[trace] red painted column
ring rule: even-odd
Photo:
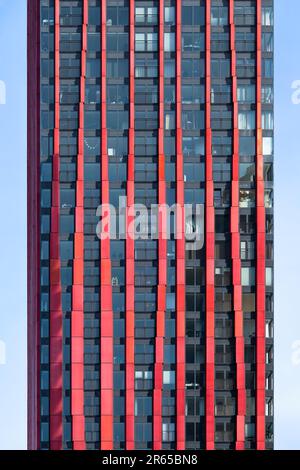
[[[63,425],[62,421],[63,403],[63,330],[62,297],[60,265],[60,236],[59,231],[60,219],[60,184],[59,180],[60,160],[60,95],[60,53],[59,49],[60,43],[60,1],[55,0],[55,50],[54,54],[55,82],[55,99],[54,150],[52,166],[52,195],[51,218],[50,247],[50,446],[51,450],[61,450],[63,445]]]
[[[126,449],[130,450],[134,449],[135,442],[134,425],[134,346],[135,317],[134,312],[134,300],[135,290],[134,283],[135,279],[134,256],[134,233],[131,231],[134,226],[134,213],[132,210],[134,203],[134,183],[135,163],[134,159],[135,143],[135,133],[134,129],[135,123],[135,66],[134,62],[135,36],[135,2],[130,0],[129,41],[129,120],[128,152],[127,171],[127,218],[126,241],[126,288],[125,297],[126,307],[125,326],[126,330],[125,355],[126,364],[125,375],[126,382],[125,387],[126,393],[125,397],[126,403],[125,408],[126,420],[125,424],[126,438]]]
[[[236,366],[237,405],[236,422],[236,450],[244,450],[245,432],[246,398],[245,381],[244,347],[243,324],[242,299],[241,272],[240,242],[239,223],[239,141],[238,118],[237,84],[236,65],[235,35],[234,12],[234,0],[230,0],[229,5],[230,40],[231,58],[232,93],[233,113],[233,144],[232,167],[231,198],[231,213],[230,217],[231,241],[232,273],[233,295],[234,324],[235,332]]]
[[[181,5],[181,0],[176,0],[176,203],[183,216],[180,222],[181,217],[176,217],[176,233],[177,237],[176,242],[176,426],[176,446],[177,450],[184,450],[185,446],[185,237],[184,214],[184,185],[183,164],[182,141],[182,134],[181,75]]]
[[[27,331],[28,383],[27,387],[28,391],[27,445],[29,450],[36,450],[40,448],[40,104],[39,100],[40,90],[40,2],[36,0],[27,1],[27,22],[28,26],[27,59],[28,66],[27,73],[27,94],[28,98],[27,113],[27,123],[28,127],[27,138],[27,258]]]
[[[109,237],[102,237],[100,244],[100,269],[101,273],[100,284],[100,383],[100,446],[102,450],[113,450],[113,321],[112,298],[111,273],[110,242]],[[101,204],[109,204],[109,184],[107,143],[106,94],[106,29],[106,0],[102,0],[101,5],[101,21],[102,25],[101,30],[101,89]]]
[[[72,300],[71,333],[71,400],[72,430],[73,450],[85,450],[85,428],[84,405],[84,114],[85,92],[86,62],[87,40],[88,8],[88,0],[83,0],[82,40],[81,63],[80,91],[79,114],[78,143],[77,166],[75,221],[74,248],[73,271]]]
[[[261,36],[262,32],[261,21],[261,0],[257,0],[257,98],[257,118],[256,116],[257,138],[256,171],[256,224],[257,228],[256,251],[256,362],[257,366],[256,375],[256,430],[257,450],[265,450],[265,361],[266,357],[265,350],[265,298],[266,294],[265,281],[265,247],[266,243],[265,220],[264,187],[263,162],[262,146],[261,101],[262,67]]]
[[[155,349],[154,379],[153,402],[153,450],[160,450],[162,447],[162,405],[163,383],[164,342],[165,330],[166,293],[167,281],[167,240],[164,231],[162,216],[164,214],[160,211],[158,249],[158,275],[157,298],[156,326]],[[158,142],[158,201],[160,208],[166,204],[165,160],[164,149],[164,0],[159,1],[159,119]]]
[[[206,209],[206,222],[205,226],[206,244],[206,365],[205,369],[206,379],[206,450],[214,450],[215,420],[214,412],[215,404],[215,348],[214,333],[215,321],[214,317],[215,303],[215,290],[214,286],[215,266],[215,222],[214,199],[213,169],[212,154],[211,106],[211,1],[207,0],[206,3],[206,137],[206,178],[205,189],[206,195],[205,199]]]

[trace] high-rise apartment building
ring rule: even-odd
[[[273,445],[273,0],[28,0],[28,320],[29,448],[37,449],[271,449]],[[99,219],[96,212],[99,205],[109,203],[118,208],[119,196],[126,196],[127,209],[135,203],[146,205],[203,204],[205,211],[204,245],[200,249],[188,250],[185,237],[177,237],[180,227],[176,224],[167,240],[160,224],[157,239],[132,239],[128,223],[124,237],[98,239],[96,230]]]

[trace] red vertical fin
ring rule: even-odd
[[[266,242],[265,221],[264,186],[263,163],[262,147],[261,98],[262,72],[262,59],[261,42],[262,28],[261,21],[262,15],[261,0],[257,0],[257,97],[257,109],[256,126],[257,130],[256,171],[256,224],[257,228],[256,251],[256,365],[257,369],[256,374],[256,434],[257,450],[265,450],[265,346],[265,297],[266,293],[265,282],[265,246]]]
[[[126,433],[126,450],[133,450],[135,445],[134,430],[134,338],[135,326],[134,303],[135,286],[134,285],[135,274],[134,261],[134,235],[130,230],[133,226],[134,213],[129,208],[134,206],[134,185],[135,163],[134,159],[135,143],[135,109],[134,105],[135,101],[135,66],[134,62],[135,36],[135,2],[130,0],[129,41],[129,107],[129,126],[127,176],[127,213],[126,246],[126,291],[125,295],[126,301],[126,314],[125,318],[126,338],[126,349],[125,353],[126,359],[126,368],[125,372],[126,382],[125,386],[126,394],[126,421],[125,425]]]
[[[61,450],[63,446],[63,424],[62,420],[63,406],[63,327],[62,296],[60,262],[60,236],[59,231],[60,219],[60,184],[59,180],[60,158],[60,52],[60,0],[55,0],[55,40],[54,63],[55,110],[54,117],[55,121],[54,128],[54,150],[52,168],[52,194],[51,217],[50,248],[50,450]]]
[[[158,141],[158,202],[160,209],[159,228],[158,251],[158,276],[157,299],[156,326],[155,349],[154,379],[153,402],[153,450],[162,450],[162,405],[163,383],[164,342],[165,329],[166,292],[167,282],[167,240],[164,231],[163,213],[166,202],[165,162],[164,147],[164,0],[159,1],[159,118]]]
[[[111,271],[110,244],[110,240],[108,236],[102,236],[100,244],[100,315],[100,418],[100,446],[102,450],[113,450],[113,321],[112,298]],[[106,33],[107,29],[106,24],[106,9],[107,5],[106,0],[102,0],[101,5],[101,108],[101,205],[109,204],[109,187],[108,164],[107,141],[107,123],[106,114],[107,110],[106,99]]]
[[[72,438],[74,450],[85,450],[85,428],[84,405],[84,147],[84,114],[85,92],[86,62],[87,40],[88,8],[88,0],[83,0],[82,43],[81,60],[80,92],[78,138],[76,192],[75,222],[73,272],[72,299],[71,334],[71,403],[72,425]]]
[[[207,0],[206,3],[206,138],[206,185],[205,190],[206,194],[205,198],[206,204],[206,227],[205,231],[206,237],[206,334],[206,417],[206,450],[214,450],[215,420],[214,414],[215,402],[215,352],[214,329],[215,289],[214,284],[215,268],[215,222],[214,199],[213,169],[212,156],[212,141],[211,118],[211,0]]]
[[[232,167],[231,198],[231,213],[230,217],[231,243],[232,271],[233,297],[233,304],[235,332],[236,376],[237,397],[236,430],[236,441],[235,446],[236,450],[243,450],[245,445],[245,425],[246,403],[245,378],[244,349],[243,321],[242,302],[241,271],[240,243],[239,222],[239,141],[238,118],[237,86],[236,63],[235,34],[234,11],[234,1],[230,0],[229,5],[230,40],[231,58],[232,94],[233,112],[233,144]]]

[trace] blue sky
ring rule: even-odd
[[[276,17],[275,50],[275,99],[276,103],[275,116],[276,139],[275,194],[276,237],[275,242],[275,260],[276,266],[275,273],[276,291],[275,306],[275,327],[276,331],[275,342],[275,425],[276,447],[282,449],[300,449],[300,401],[300,370],[299,355],[293,359],[293,344],[300,339],[300,317],[299,288],[300,274],[299,270],[300,260],[300,251],[295,248],[299,242],[300,216],[299,194],[300,189],[298,179],[300,172],[299,146],[300,126],[300,105],[292,104],[292,83],[296,80],[300,80],[300,67],[298,46],[300,37],[299,30],[300,6],[299,0],[275,0]]]
[[[0,449],[26,449],[26,0],[0,0],[0,80],[6,84],[6,105],[0,105],[0,205],[1,215],[0,236],[0,346],[4,341],[6,348],[6,365],[0,365]],[[300,355],[292,352],[300,338],[300,307],[298,298],[300,287],[300,250],[293,248],[299,244],[300,218],[299,190],[300,160],[299,156],[300,116],[300,106],[292,103],[292,82],[300,80],[299,35],[300,0],[275,0],[276,14],[275,36],[276,60],[276,174],[276,273],[275,328],[276,332],[275,345],[275,444],[277,449],[300,449]]]
[[[0,79],[6,84],[6,105],[0,105],[0,209],[1,213],[0,236],[0,339],[6,343],[6,365],[0,365],[0,449],[26,448],[26,442],[26,0],[0,0]]]

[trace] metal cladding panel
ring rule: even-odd
[[[261,100],[262,70],[262,26],[261,22],[262,16],[262,4],[261,0],[257,0],[256,4],[257,24],[257,75],[256,79],[257,91],[257,113],[256,120],[257,134],[256,165],[257,180],[256,197],[257,215],[256,219],[257,233],[256,268],[256,276],[257,278],[256,287],[256,365],[257,369],[256,374],[256,438],[257,450],[265,450],[265,358],[265,296],[266,292],[265,285],[265,251],[264,247],[266,242],[265,223],[264,190],[262,143],[261,112],[262,111]]]
[[[62,382],[63,370],[63,328],[62,295],[60,267],[59,231],[60,198],[59,179],[60,157],[59,151],[60,113],[60,1],[56,0],[54,5],[55,9],[54,44],[54,98],[55,102],[54,125],[54,148],[53,161],[51,222],[50,245],[50,449],[59,450],[63,448],[63,421],[62,417],[63,409],[63,386]]]
[[[243,450],[245,446],[245,406],[246,396],[245,375],[244,352],[244,338],[242,325],[240,320],[243,315],[242,310],[241,264],[240,253],[239,213],[239,144],[238,121],[237,85],[236,62],[235,28],[234,17],[234,2],[230,1],[229,6],[230,41],[231,59],[232,94],[233,106],[233,117],[232,121],[234,130],[233,135],[232,177],[231,188],[231,222],[230,226],[231,232],[232,281],[233,287],[233,301],[235,332],[235,348],[236,370],[237,405],[236,428],[236,435],[235,450]]]
[[[27,444],[29,450],[34,450],[40,447],[40,321],[39,311],[40,307],[40,263],[39,259],[40,247],[40,146],[40,106],[39,102],[40,88],[40,37],[39,33],[40,15],[40,9],[39,0],[27,1],[27,18],[28,30],[27,53],[28,67],[27,92],[28,96],[27,113],[27,122],[28,126],[27,141],[27,228],[28,235],[27,242],[27,254],[28,258],[27,277],[28,292],[27,299],[27,308],[28,312],[27,323],[28,385],[28,419]]]
[[[211,108],[211,0],[206,0],[206,34],[205,38],[206,48],[205,54],[206,60],[206,113],[205,118],[206,126],[205,143],[206,165],[205,201],[206,207],[205,227],[206,259],[206,360],[205,374],[206,376],[205,407],[206,441],[206,450],[214,450],[215,421],[214,384],[215,369],[214,362],[214,327],[215,321],[214,317],[215,301],[214,271],[215,247],[214,222],[215,216],[213,193],[214,186],[213,181],[212,156]]]
[[[185,280],[181,276],[182,262],[185,263],[185,237],[184,216],[181,223],[177,222],[176,233],[177,231],[176,250],[176,450],[182,450],[185,448]],[[183,168],[182,139],[182,131],[181,122],[182,118],[181,95],[181,60],[182,56],[181,51],[181,0],[177,0],[176,3],[176,91],[176,187],[176,203],[184,215],[184,191]],[[181,218],[177,216],[177,221]]]
[[[100,448],[103,450],[113,450],[113,322],[112,299],[111,271],[110,252],[110,240],[102,233],[100,244],[100,270],[101,274],[100,283],[100,382]],[[106,0],[102,0],[101,5],[101,201],[102,205],[109,204],[109,189],[108,166],[107,139],[106,112],[107,112],[106,95],[106,87],[107,83],[106,74],[106,14],[107,4]],[[104,271],[107,271],[104,277],[101,276]],[[105,376],[103,373],[104,368],[106,372]]]

